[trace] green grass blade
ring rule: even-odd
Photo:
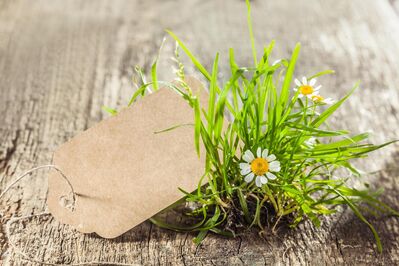
[[[347,95],[343,98],[334,104],[332,105],[319,116],[314,120],[312,121],[311,125],[316,128],[317,127],[318,127],[330,116],[342,105],[342,103],[346,101],[358,87],[359,83],[357,83]]]
[[[324,149],[333,149],[350,145],[354,145],[361,141],[366,139],[369,137],[369,133],[364,133],[351,137],[345,137],[345,139],[340,141],[330,143],[326,144],[320,144],[318,145],[313,149],[317,150]]]
[[[341,197],[352,210],[359,219],[369,227],[373,234],[376,241],[378,251],[381,253],[382,251],[382,246],[381,241],[377,232],[372,224],[368,222],[368,221],[362,214],[356,206],[357,205],[353,204],[351,200],[345,196],[339,191],[333,188],[331,188],[331,190]]]
[[[208,118],[208,132],[210,133],[214,125],[215,105],[216,98],[217,94],[217,83],[218,67],[219,53],[217,53],[213,64],[212,73],[210,84],[209,94],[208,107],[208,114],[207,112]]]
[[[248,222],[246,223],[251,223],[251,221],[250,216],[246,199],[243,194],[241,189],[238,189],[237,192],[238,197],[240,205],[243,211],[245,219]]]
[[[112,115],[116,115],[118,113],[117,110],[106,106],[102,106],[102,110],[106,112],[107,112]]]
[[[178,42],[179,45],[187,55],[196,67],[203,75],[207,80],[211,80],[211,76],[208,72],[202,65],[198,60],[184,44],[172,31],[166,30],[167,33]]]
[[[320,77],[321,76],[329,74],[333,74],[336,72],[333,70],[324,70],[326,71],[322,71],[316,74],[309,77],[308,76],[308,80],[309,80]]]
[[[159,59],[162,48],[166,39],[167,38],[163,38],[162,42],[159,49],[158,53],[152,65],[151,69],[151,73],[154,90],[158,90],[159,86],[158,85],[157,70],[157,66]]]
[[[194,117],[195,125],[195,130],[194,134],[196,153],[197,151],[198,156],[200,156],[200,134],[202,121],[201,120],[201,114],[199,100],[196,98],[194,98],[193,103],[194,107],[194,111],[195,119]]]
[[[249,32],[250,39],[252,51],[254,62],[255,68],[257,65],[257,52],[255,46],[255,39],[254,39],[252,23],[251,18],[251,10],[250,1],[248,0],[246,0],[247,10],[247,21]]]
[[[156,131],[154,131],[154,134],[158,134],[168,132],[181,127],[188,126],[194,126],[194,124],[192,123],[188,123],[184,124],[181,124],[170,127],[162,130]]]
[[[287,70],[281,92],[279,102],[282,109],[286,104],[288,100],[292,78],[294,73],[295,67],[299,54],[301,45],[299,44],[301,43],[297,43],[292,54]]]

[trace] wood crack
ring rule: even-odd
[[[1,159],[0,160],[0,173],[1,173],[5,170],[7,166],[9,161],[17,150],[17,145],[20,135],[20,130],[16,130],[15,136],[13,137],[11,141],[11,145],[8,147],[6,149],[4,157]]]

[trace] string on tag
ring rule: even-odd
[[[22,260],[43,265],[50,265],[54,266],[63,265],[79,266],[86,265],[105,265],[128,266],[132,266],[136,264],[123,263],[108,261],[92,261],[75,263],[67,264],[59,264],[36,260],[37,259],[32,258],[26,253],[21,250],[12,240],[11,235],[11,225],[19,221],[31,219],[36,217],[52,215],[47,211],[37,214],[30,215],[10,218],[6,223],[5,228],[5,234],[8,244],[14,252],[20,256]],[[64,173],[55,165],[48,164],[32,168],[22,174],[7,186],[0,194],[0,201],[4,196],[5,194],[19,182],[23,179],[28,176],[32,173],[38,170],[47,168],[51,168],[57,171],[66,182],[70,189],[70,193],[71,197],[67,196],[68,195],[61,196],[59,202],[61,206],[68,209],[73,212],[75,209],[76,201],[79,194],[75,192],[74,188],[70,181]],[[1,217],[4,217],[4,214],[0,212]]]
[[[48,164],[50,165],[44,165],[36,167],[33,168],[25,172],[9,185],[0,193],[0,199],[14,186],[24,178],[34,172],[41,169],[46,168],[51,168],[57,171],[62,177],[65,180],[69,187],[72,195],[72,203],[65,195],[60,198],[60,205],[72,211],[74,211],[75,206],[76,202],[76,197],[78,196],[75,192],[73,187],[69,180],[66,176],[57,166]]]

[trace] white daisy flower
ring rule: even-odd
[[[335,101],[331,98],[325,98],[319,95],[312,95],[311,97],[312,101],[318,104],[329,104],[329,105],[334,103]]]
[[[280,166],[280,162],[276,160],[276,156],[272,154],[268,154],[268,149],[263,150],[259,147],[257,150],[256,157],[254,155],[250,150],[246,150],[242,158],[245,162],[239,164],[240,170],[241,175],[245,176],[244,180],[248,183],[252,182],[255,177],[255,185],[262,188],[262,185],[267,183],[269,179],[273,180],[277,178],[272,172],[279,172],[281,168]]]
[[[298,86],[293,89],[295,91],[299,91],[300,92],[298,97],[301,98],[305,96],[309,98],[310,98],[314,95],[318,95],[321,85],[315,87],[317,80],[314,78],[308,81],[306,77],[303,77],[301,81],[297,79],[295,79],[295,84]]]

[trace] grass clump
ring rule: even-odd
[[[380,191],[358,190],[347,185],[350,177],[360,176],[359,172],[349,163],[353,159],[366,157],[368,153],[390,144],[374,145],[365,142],[369,134],[350,135],[347,130],[331,130],[326,123],[327,119],[344,103],[357,87],[353,87],[346,96],[337,101],[322,97],[316,84],[316,78],[334,71],[327,70],[295,81],[295,86],[293,90],[295,65],[300,51],[300,44],[296,44],[290,59],[270,63],[270,56],[275,42],[264,48],[262,57],[258,59],[250,21],[250,6],[247,0],[250,40],[252,45],[254,65],[250,67],[241,67],[236,64],[233,48],[229,51],[231,76],[222,86],[218,80],[219,54],[214,59],[212,70],[209,72],[173,32],[168,31],[197,69],[209,83],[209,100],[207,108],[203,108],[184,80],[184,68],[177,49],[175,59],[178,64],[178,82],[173,84],[157,80],[156,61],[151,69],[152,82],[145,82],[135,93],[129,103],[130,105],[150,87],[157,89],[159,84],[169,86],[182,96],[194,110],[194,130],[196,149],[200,153],[200,145],[204,145],[206,160],[204,174],[195,192],[181,190],[185,195],[184,201],[195,203],[193,208],[184,214],[198,221],[189,227],[167,223],[155,218],[151,220],[156,224],[173,230],[198,231],[195,243],[201,243],[209,231],[225,235],[236,235],[244,228],[258,228],[260,232],[273,231],[279,222],[284,221],[293,227],[305,219],[310,219],[316,226],[320,226],[320,216],[335,214],[338,205],[347,205],[359,219],[369,227],[375,238],[378,250],[382,249],[380,238],[373,226],[361,212],[367,209],[372,213],[381,212],[398,215],[397,212],[379,200]],[[338,169],[347,169],[351,174],[347,177],[338,178],[334,174]],[[225,124],[226,113],[230,115],[229,123]],[[143,77],[142,71],[138,69],[140,76]],[[108,109],[112,113],[116,112],[112,109]]]

